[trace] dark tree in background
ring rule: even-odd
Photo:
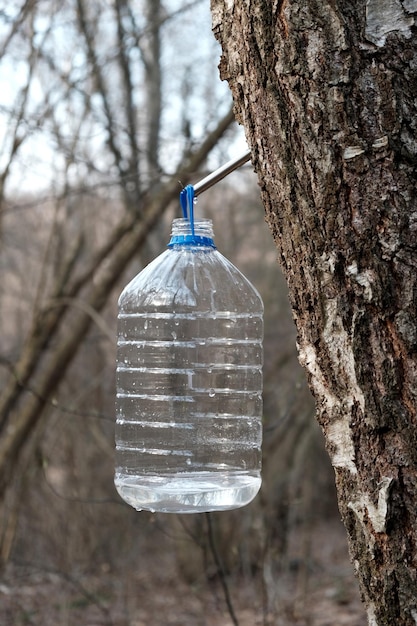
[[[198,17],[199,2],[170,3],[170,11],[160,2],[148,0],[139,3],[72,0],[55,6],[40,0],[10,3],[0,11],[0,70],[9,83],[0,96],[0,218],[1,256],[0,314],[2,318],[2,342],[0,353],[0,504],[9,495],[0,524],[0,561],[9,558],[16,523],[22,481],[54,408],[60,404],[58,390],[93,326],[114,342],[114,333],[100,316],[128,265],[149,242],[149,234],[157,229],[166,210],[179,200],[180,180],[185,184],[206,162],[207,157],[234,121],[228,96],[211,89],[211,105],[202,124],[170,94],[195,77],[189,67],[178,68],[178,61],[169,52],[177,48],[179,27]],[[197,50],[187,54],[187,63],[194,59],[199,81],[188,87],[188,97],[203,101],[202,92],[212,84],[210,66],[205,66]],[[80,384],[87,398],[92,398],[91,371]],[[188,121],[188,135],[184,140],[181,129],[185,116]],[[181,45],[187,46],[187,31],[181,35]],[[204,53],[209,57],[214,51],[207,46]],[[100,382],[100,370],[96,372],[96,383]],[[73,405],[68,414],[77,415]]]
[[[294,0],[236,2],[212,0],[214,31],[223,48],[221,75],[228,81],[234,97],[236,114],[246,131],[260,183],[267,218],[280,254],[281,264],[288,281],[291,303],[298,334],[299,357],[307,372],[336,477],[339,503],[370,626],[409,626],[417,624],[417,340],[416,317],[417,293],[417,197],[416,193],[417,127],[417,1],[371,0],[298,2]]]

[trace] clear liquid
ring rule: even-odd
[[[232,509],[244,506],[252,500],[260,489],[261,483],[261,476],[243,472],[235,473],[205,472],[183,472],[170,477],[145,475],[139,476],[116,475],[115,484],[120,495],[126,502],[137,510],[148,510],[152,512],[177,513],[194,513]]]
[[[122,498],[135,508],[168,512],[197,512],[238,508],[250,502],[259,490],[262,434],[261,411],[261,346],[258,338],[260,321],[258,316],[224,314],[210,317],[204,314],[180,315],[159,313],[155,314],[125,314],[118,317],[122,335],[118,344],[118,379],[116,437],[116,487]]]

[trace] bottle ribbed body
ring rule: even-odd
[[[212,246],[211,221],[198,219],[195,227],[196,245],[184,240],[190,233],[187,220],[175,220],[170,248],[151,263],[124,289],[119,300],[117,360],[116,441],[116,467],[115,484],[121,496],[136,509],[182,513],[229,509],[245,505],[257,494],[261,483],[263,306],[259,294],[244,276]]]

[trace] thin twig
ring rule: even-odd
[[[208,531],[208,535],[210,548],[212,553],[220,580],[224,593],[225,599],[228,609],[230,615],[234,625],[239,626],[239,623],[236,616],[232,602],[223,565],[217,550],[213,531],[211,514],[207,511],[206,516]]]
[[[114,626],[110,610],[103,602],[97,594],[88,590],[82,583],[79,576],[75,577],[68,573],[56,568],[50,567],[33,562],[17,559],[13,559],[14,564],[20,567],[31,568],[36,572],[37,571],[58,576],[80,592],[86,599],[89,602],[98,608],[106,619],[105,623],[109,626]]]

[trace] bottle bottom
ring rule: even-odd
[[[187,472],[175,474],[171,476],[152,476],[148,475],[136,476],[116,474],[115,485],[119,494],[126,502],[137,510],[147,510],[153,512],[176,513],[199,513],[203,512],[227,510],[243,507],[255,497],[261,487],[261,479],[258,474],[252,474],[243,472],[225,473],[207,472]]]

